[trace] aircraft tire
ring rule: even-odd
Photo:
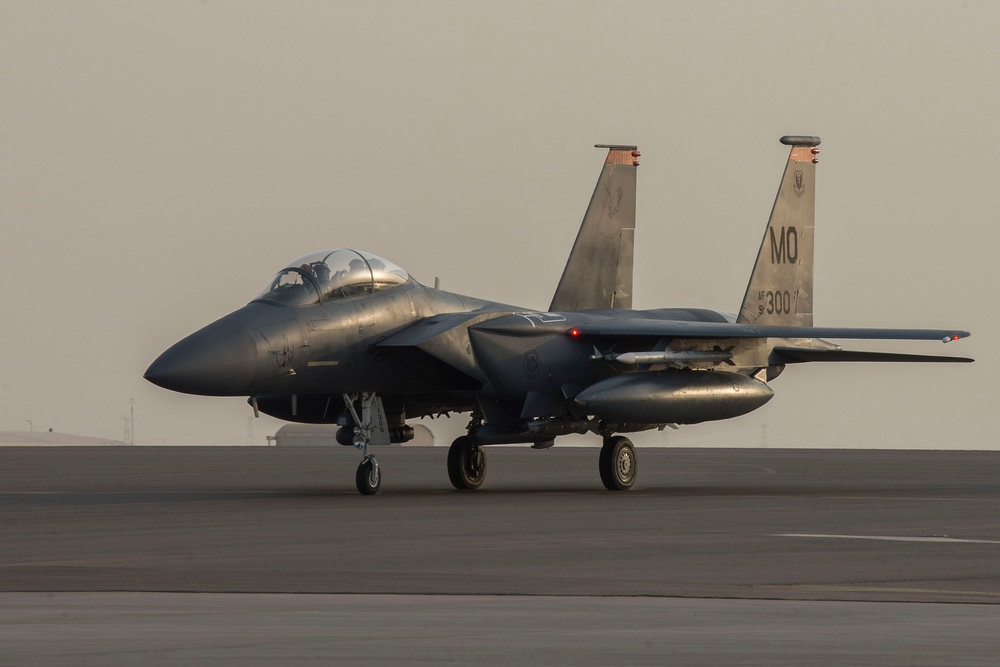
[[[602,482],[607,489],[613,491],[622,491],[630,489],[634,483],[637,471],[637,462],[633,444],[628,438],[620,436],[605,438],[600,455],[599,468]]]
[[[367,458],[361,462],[356,473],[356,485],[359,492],[363,495],[374,495],[378,493],[381,483],[381,474],[375,461],[371,458]]]
[[[469,436],[461,436],[452,443],[448,455],[448,472],[451,483],[457,490],[474,490],[479,488],[485,479],[486,469],[486,456],[484,446],[474,443]]]

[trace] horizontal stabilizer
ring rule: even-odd
[[[859,351],[828,349],[819,349],[784,347],[775,347],[772,353],[771,362],[776,365],[783,364],[814,362],[906,362],[929,363],[972,363],[974,359],[962,357]]]

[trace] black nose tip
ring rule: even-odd
[[[178,342],[163,353],[151,364],[144,375],[147,380],[166,389],[191,394],[225,396],[245,395],[256,370],[257,362],[257,348],[254,338],[247,328],[234,319],[227,317],[211,324]]]

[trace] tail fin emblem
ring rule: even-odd
[[[609,202],[608,207],[608,219],[612,218],[617,214],[620,209],[624,193],[624,189],[619,185],[614,195],[612,193],[609,187],[606,187],[606,194],[607,192]]]
[[[804,194],[805,190],[803,179],[803,171],[796,171],[794,174],[794,183],[793,190],[795,195],[800,198]]]

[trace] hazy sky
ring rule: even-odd
[[[995,448],[1000,219],[1000,3],[992,2],[439,2],[0,2],[0,205],[4,367],[0,379],[0,430],[46,429],[119,439],[133,397],[137,442],[244,443],[251,409],[241,399],[189,397],[162,390],[141,379],[146,366],[171,343],[248,302],[283,264],[319,248],[354,247],[385,256],[426,284],[533,308],[544,308],[551,298],[604,157],[594,143],[637,143],[644,154],[639,173],[635,307],[693,306],[738,309],[788,151],[776,141],[782,134],[817,134],[824,140],[818,174],[815,320],[818,326],[966,327],[974,337],[955,344],[850,344],[854,347],[974,356],[971,365],[801,365],[788,368],[767,407],[728,423],[687,427],[666,436],[675,445],[758,445],[765,424],[769,446]],[[252,424],[259,443],[282,424],[266,417]]]

